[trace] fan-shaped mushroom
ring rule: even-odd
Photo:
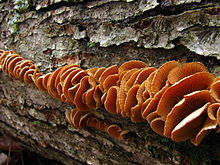
[[[173,107],[171,111],[167,116],[165,124],[165,127],[164,136],[169,137],[171,136],[171,133],[176,126],[178,124],[186,117],[199,108],[200,108],[206,104],[208,102],[212,102],[213,100],[209,91],[207,90],[203,90],[201,91],[196,91],[184,96],[184,98],[180,101]]]
[[[167,78],[170,83],[173,84],[177,82],[185,77],[186,77],[198,72],[208,72],[208,70],[202,63],[198,62],[190,62],[192,63],[188,63],[180,65],[179,65],[171,70],[168,75],[168,78]]]
[[[215,101],[220,102],[220,81],[218,81],[214,82],[210,87],[210,89],[212,96],[217,100]]]
[[[167,116],[175,104],[177,104],[184,96],[185,95],[190,93],[194,91],[206,89],[210,86],[213,81],[214,77],[213,75],[207,72],[198,72],[181,80],[170,87],[164,92],[159,102],[157,109],[158,114],[164,119],[166,119]]]
[[[65,102],[73,104],[77,107],[65,113],[67,121],[75,128],[93,127],[105,132],[118,139],[122,139],[128,131],[124,131],[117,125],[113,124],[109,124],[96,118],[90,109],[95,109],[100,108],[103,104],[108,113],[117,114],[130,118],[132,122],[140,122],[146,120],[154,131],[159,134],[168,137],[177,142],[190,139],[193,144],[198,145],[202,140],[211,130],[215,130],[219,134],[220,130],[220,78],[212,75],[203,64],[196,62],[181,64],[175,61],[171,61],[164,64],[158,69],[152,67],[148,67],[144,62],[138,61],[130,61],[126,62],[119,67],[115,65],[105,68],[93,68],[85,70],[81,69],[78,65],[67,65],[57,69],[53,73],[42,74],[36,65],[32,61],[24,59],[19,55],[12,51],[6,51],[0,50],[0,69],[8,74],[12,77],[19,79],[27,83],[34,83],[41,91],[47,91],[53,97]]]
[[[174,68],[179,65],[179,63],[175,61],[171,61],[169,62],[168,62],[162,65],[156,72],[152,81],[151,86],[151,90],[154,96],[157,92],[158,92],[166,85],[167,77],[170,71]]]

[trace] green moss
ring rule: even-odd
[[[71,49],[73,49],[75,45],[75,40],[74,39],[70,39],[69,45]]]
[[[95,47],[95,43],[91,41],[87,43],[87,46],[90,48]]]
[[[74,128],[69,124],[67,124],[67,128],[70,130]]]
[[[71,149],[70,148],[69,153],[73,155],[77,153],[77,151],[73,149]]]
[[[20,13],[23,13],[28,11],[30,6],[29,4],[31,3],[29,1],[31,0],[13,0],[14,6],[15,4],[14,9],[16,10]]]
[[[20,14],[15,13],[15,14],[11,16],[8,23],[10,28],[11,35],[17,34],[19,30],[19,25],[18,20],[20,16],[18,15]]]
[[[9,29],[11,33],[11,35],[12,39],[14,35],[18,33],[19,29],[19,20],[21,16],[21,14],[27,12],[29,10],[30,4],[29,0],[13,0],[14,7],[11,13],[11,15],[8,22],[9,26]]]
[[[41,125],[41,121],[37,120],[36,119],[33,123],[35,124],[33,125]]]
[[[19,28],[19,24],[15,23],[11,25],[12,29],[12,34],[16,34],[18,32]]]

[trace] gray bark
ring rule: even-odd
[[[220,34],[220,4],[218,0],[112,0],[66,0],[42,1],[0,0],[0,49],[16,51],[26,58],[32,60],[40,67],[43,72],[50,72],[67,63],[75,63],[84,68],[108,66],[121,63],[132,59],[142,60],[150,66],[157,67],[170,60],[191,61],[199,61],[205,64],[212,73],[219,76],[220,70]],[[169,164],[212,164],[219,163],[220,151],[219,134],[214,133],[209,135],[198,148],[188,142],[176,143],[158,135],[152,131],[147,123],[136,124],[125,118],[107,113],[104,108],[97,110],[101,119],[117,124],[130,131],[125,140],[119,141],[100,131],[90,128],[79,130],[69,127],[64,116],[65,111],[72,109],[73,105],[65,104],[52,98],[46,93],[39,91],[33,86],[10,78],[5,73],[0,73],[0,130],[10,134],[15,137],[25,146],[31,150],[49,158],[57,160],[65,164]]]

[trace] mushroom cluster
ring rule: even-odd
[[[32,63],[32,61],[25,59],[19,55],[12,51],[4,51],[0,50],[0,69],[8,74],[12,77],[17,78],[27,83],[32,83],[37,76],[40,75],[40,72],[38,68],[35,64]]]
[[[122,139],[128,131],[124,131],[118,126],[114,124],[108,124],[97,119],[94,114],[94,109],[98,109],[103,105],[108,112],[114,114],[118,114],[124,117],[130,118],[133,123],[147,121],[155,132],[163,136],[170,138],[175,142],[190,140],[194,145],[198,145],[202,140],[210,131],[215,130],[218,134],[220,131],[220,77],[214,77],[202,63],[196,62],[187,63],[183,64],[176,61],[167,62],[157,69],[153,67],[148,67],[144,62],[138,61],[130,61],[126,62],[119,67],[116,65],[106,68],[93,68],[85,70],[81,69],[78,65],[67,65],[60,68],[51,73],[45,74],[40,73],[39,69],[32,62],[21,57],[13,51],[0,51],[0,68],[11,76],[26,82],[33,82],[41,90],[45,90],[53,97],[65,102],[73,104],[77,107],[66,114],[66,120],[75,128],[93,127],[106,132],[115,138]]]
[[[93,127],[102,131],[106,132],[113,137],[120,140],[121,139],[123,139],[124,135],[127,134],[128,131],[126,130],[122,130],[118,125],[112,124],[107,124],[106,122],[98,120],[96,117],[94,117],[92,113],[88,111],[79,111],[78,109],[74,109],[70,111],[68,111],[65,113],[67,121],[75,128]]]

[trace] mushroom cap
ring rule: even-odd
[[[93,75],[89,75],[88,81],[91,86],[92,87],[96,87],[97,85],[97,83]]]
[[[139,88],[141,86],[137,84],[138,85],[135,85],[132,87],[131,88],[128,92],[124,103],[124,109],[123,109],[125,114],[126,114],[127,117],[130,117],[131,115],[131,108],[135,106],[136,104],[137,106],[137,102],[136,95]]]
[[[153,97],[153,93],[151,89],[151,85],[153,80],[156,73],[156,70],[152,72],[148,77],[145,83],[146,86],[144,87],[146,88],[148,92],[150,97]]]
[[[85,70],[89,76],[94,76],[94,75],[99,68],[98,67],[95,67]]]
[[[9,64],[16,58],[20,56],[17,54],[10,54],[6,56],[2,65],[3,66],[2,69],[4,72],[9,73]]]
[[[80,71],[78,70],[80,70],[79,66],[78,68],[77,65],[67,65],[63,67],[62,68],[60,72],[60,80],[58,80],[62,83],[63,83],[67,76],[72,73],[73,74],[72,72],[76,70]]]
[[[117,102],[116,104],[117,100],[117,95],[119,94],[117,94],[119,90],[119,87],[115,86],[111,86],[107,93],[107,94],[104,104],[105,109],[110,113],[116,114],[118,112],[117,110],[118,106],[117,108]]]
[[[208,134],[211,130],[216,129],[217,125],[217,122],[213,120],[212,120],[209,118],[207,118],[203,125],[203,126],[200,131],[195,135],[197,136],[192,137],[191,140],[192,143],[197,146],[199,145],[206,135],[208,135]]]
[[[26,83],[32,83],[33,81],[32,77],[34,74],[36,70],[37,69],[32,69],[28,68],[30,69],[26,71],[24,75],[23,81]]]
[[[93,96],[94,99],[96,103],[96,109],[101,107],[102,104],[101,99],[103,93],[101,91],[99,87],[99,86],[98,84],[95,88],[95,90]]]
[[[104,80],[103,85],[104,93],[106,93],[109,89],[110,87],[114,86],[118,86],[119,75],[117,74],[113,74],[109,76]]]
[[[76,95],[76,93],[80,85],[79,82],[78,84],[69,88],[68,87],[67,93],[63,94],[65,93],[60,94],[63,95],[65,98],[66,102],[73,103],[74,103],[74,99]]]
[[[139,69],[133,68],[135,69],[132,69],[126,72],[121,79],[119,88],[118,97],[118,101],[119,107],[121,114],[121,115],[125,117],[126,115],[123,113],[125,112],[124,109],[124,105],[127,94],[125,91],[125,85],[126,83],[129,79],[132,74],[138,70]]]
[[[149,77],[152,72],[156,71],[156,68],[152,67],[146,67],[148,68],[144,68],[140,71],[135,80],[134,85],[137,84],[141,84],[145,81],[146,81],[148,77]]]
[[[99,79],[102,74],[106,69],[105,67],[101,67],[103,68],[98,68],[95,73],[94,76],[95,79],[97,83],[99,83]]]
[[[87,121],[91,114],[90,115],[89,111],[79,111],[75,108],[76,109],[73,109],[70,111],[65,112],[66,118],[69,123],[75,128],[77,129],[78,128],[83,128],[87,126]]]
[[[192,63],[188,63],[180,65],[179,65],[171,70],[169,74],[168,75],[168,81],[172,84],[176,83],[177,82],[185,77],[186,77],[198,72],[208,72],[208,70],[202,63],[198,62],[190,62]]]
[[[160,117],[156,111],[152,112],[146,117],[147,122],[150,124],[151,123],[153,119]]]
[[[81,80],[83,78],[86,76],[88,76],[86,72],[87,71],[81,70],[79,72],[75,73],[75,74],[72,78],[71,80],[71,84],[74,85],[78,84]]]
[[[130,88],[134,85],[134,81],[135,82],[137,77],[142,70],[143,69],[139,69],[137,70],[133,73],[132,73],[125,83],[124,85],[124,89],[126,93],[128,92]]]
[[[198,133],[201,128],[202,123],[204,123],[207,117],[207,113],[206,112],[208,107],[211,103],[207,102],[205,105],[198,109],[194,111],[189,115],[182,120],[173,130],[171,134],[171,138],[172,140],[177,142],[182,141],[189,139],[193,137]]]
[[[164,134],[164,136],[169,137],[171,136],[171,133],[176,126],[186,117],[199,108],[200,108],[206,104],[208,102],[212,102],[213,100],[209,91],[207,90],[203,90],[201,91],[196,91],[191,93],[184,96],[184,98],[175,105],[167,116],[165,123]]]
[[[144,101],[148,98],[149,98],[149,93],[144,91],[147,90],[145,88],[145,84],[146,80],[145,82],[141,83],[141,85],[140,85],[136,95],[136,100],[137,98],[138,105],[142,105]]]
[[[220,103],[215,103],[211,104],[208,108],[207,112],[208,116],[211,120],[217,120],[219,116],[218,117],[218,112],[220,109]]]
[[[145,119],[147,119],[147,116],[151,113],[155,111],[156,111],[159,101],[159,99],[155,98],[151,98],[148,104],[145,109],[143,109],[142,113],[142,117]]]
[[[22,68],[21,66],[18,74],[18,78],[22,81],[23,81],[25,73],[29,70],[29,66],[23,66]]]
[[[45,87],[44,89],[43,82],[43,77],[41,76],[37,78],[34,82],[38,89],[42,91],[45,91],[46,89]]]
[[[165,121],[160,117],[156,117],[158,118],[155,118],[151,121],[150,126],[151,127],[153,131],[162,136],[163,136],[164,130]]]
[[[219,101],[220,103],[220,81],[218,81],[214,82],[212,85],[211,83],[210,90],[212,95],[218,103]]]
[[[113,124],[109,126],[108,126],[107,130],[106,130],[108,134],[117,139],[122,139],[122,137],[120,137],[121,128],[117,125]]]
[[[119,68],[119,74],[123,73],[122,72],[130,70],[136,68],[138,69],[147,67],[146,63],[145,63],[141,61],[131,60],[133,61],[129,61],[122,64]]]
[[[88,118],[87,122],[87,126],[90,127],[95,127],[96,128],[98,124],[98,122],[99,122],[97,118],[93,117],[89,118]]]
[[[23,59],[23,58],[19,56],[17,57],[16,57],[12,60],[9,62],[8,67],[8,71],[10,76],[15,77],[16,77],[15,74],[15,73],[14,69],[17,64],[18,66],[18,62],[19,64]]]
[[[146,107],[145,105],[145,109],[143,109],[144,107],[143,105],[142,110],[142,116],[145,120],[146,119],[148,115],[152,112],[156,111],[157,109],[158,104],[160,100],[160,99],[165,91],[166,91],[169,86],[170,85],[166,85],[158,92],[157,93],[153,98],[151,98],[149,103]]]
[[[88,81],[88,76],[86,76],[81,79],[79,85],[80,83],[78,90],[77,90],[75,95],[74,102],[78,110],[83,111],[87,110],[90,108],[84,103],[83,102],[83,95],[91,86]]]
[[[72,86],[73,87],[77,84],[73,85],[72,82],[72,80],[75,76],[77,73],[81,71],[81,69],[73,68],[71,68],[65,72],[64,73],[62,76],[61,74],[60,83],[61,81],[62,91],[66,99],[70,102],[74,103],[74,98],[70,97],[69,94],[70,92],[67,91],[72,91]],[[63,75],[67,75],[66,76],[64,79]],[[69,73],[68,74],[68,75],[65,74]],[[71,90],[69,90],[70,88]],[[71,96],[73,96],[72,94]]]
[[[1,54],[0,59],[0,63],[2,67],[1,68],[4,72],[3,68],[6,61],[6,58],[9,58],[7,57],[13,54],[16,54],[12,51],[3,51]]]
[[[145,119],[146,119],[147,115],[142,114],[144,113],[144,111],[150,102],[153,98],[150,98],[150,97],[144,101],[142,105],[141,110],[142,118]]]
[[[207,89],[211,84],[213,81],[214,77],[211,73],[205,72],[199,72],[184,78],[167,89],[163,94],[159,102],[157,109],[158,114],[159,114],[165,121],[168,114],[169,114],[171,110],[174,106],[176,104],[181,100],[183,99],[184,95],[186,95],[194,91]]]
[[[99,121],[97,118],[98,121],[96,125],[96,128],[102,131],[107,131],[109,125],[103,121]]]
[[[152,81],[151,86],[151,91],[153,94],[154,95],[158,92],[166,85],[167,77],[170,71],[174,68],[178,66],[180,64],[176,61],[170,61],[166,63],[161,66],[156,72]]]
[[[104,87],[103,86],[105,79],[111,75],[117,74],[118,73],[118,69],[117,65],[114,65],[106,69],[104,70],[106,71],[103,71],[99,78],[99,82],[101,91],[104,92]]]
[[[61,69],[62,68],[59,68],[57,69],[48,77],[47,86],[48,93],[53,97],[59,99],[60,97],[58,94],[58,92],[55,86],[55,80],[59,73]]]
[[[219,126],[220,128],[220,108],[219,108],[216,115],[217,117],[217,123]]]
[[[144,121],[142,117],[141,109],[142,105],[140,104],[139,104],[135,105],[135,106],[131,108],[131,117],[130,117],[132,122],[136,123]]]
[[[89,89],[84,93],[82,97],[83,97],[82,100],[83,98],[83,103],[87,105],[90,109],[96,108],[96,102],[93,96],[94,96],[95,88],[96,87],[90,87],[90,89]]]
[[[123,136],[129,132],[126,130],[122,130],[118,125],[114,124],[110,124],[110,125],[103,121],[101,121],[94,117],[89,117],[87,120],[87,126],[96,128],[102,131],[105,131],[106,132],[113,137],[117,139],[121,140],[125,137]]]

